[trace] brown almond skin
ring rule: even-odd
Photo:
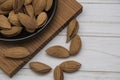
[[[9,14],[8,19],[11,24],[17,26],[21,26],[21,24],[18,18],[18,14],[15,14],[14,10],[13,12],[12,10]]]
[[[9,22],[7,17],[3,15],[0,15],[0,28],[3,29],[11,29],[11,24]]]
[[[29,65],[30,67],[34,72],[42,74],[50,72],[52,68],[49,66],[43,63],[39,62],[31,62]]]
[[[0,4],[4,3],[6,0],[0,0]]]
[[[25,1],[24,5],[28,5],[32,3],[33,0],[25,0]]]
[[[61,46],[53,46],[49,48],[46,50],[46,52],[47,54],[54,57],[59,58],[65,58],[69,57],[69,51],[63,47]]]
[[[61,63],[60,66],[63,71],[68,73],[72,73],[78,71],[81,66],[81,64],[75,61],[68,61]]]
[[[54,71],[54,80],[64,80],[64,76],[63,72],[59,66],[57,66]]]
[[[43,26],[42,25],[46,22],[48,17],[47,18],[47,13],[46,12],[42,12],[38,15],[37,20],[37,24],[39,28]]]
[[[70,46],[70,52],[69,50],[70,54],[70,55],[74,55],[78,54],[82,46],[82,42],[80,37],[81,36],[77,35],[72,39]]]
[[[37,29],[38,25],[37,27],[37,23],[34,19],[27,15],[22,13],[18,13],[18,18],[23,26],[25,26],[26,29],[34,30]]]
[[[51,9],[53,2],[53,0],[46,0],[47,4],[45,10],[48,11]]]
[[[39,15],[46,7],[46,3],[47,4],[46,0],[33,0],[33,7],[35,12],[35,16]]]
[[[21,59],[26,57],[30,55],[30,52],[24,47],[11,47],[13,48],[6,49],[4,56],[12,59]]]
[[[32,5],[26,5],[25,8],[27,13],[30,17],[34,19],[35,17],[33,7]]]
[[[4,11],[0,9],[0,15],[8,15],[9,13],[9,11]]]
[[[1,9],[1,10],[5,11],[9,11],[13,9],[13,0],[8,0],[6,1],[0,5]]]
[[[12,26],[12,28],[10,29],[2,29],[0,32],[1,34],[7,37],[12,37],[16,36],[20,34],[23,28],[19,26]]]
[[[67,30],[67,38],[66,42],[68,42],[73,38],[75,38],[73,37],[77,34],[79,27],[79,25],[76,19],[73,19],[69,24]]]

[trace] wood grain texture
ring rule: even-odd
[[[38,51],[39,51],[52,39],[60,32],[71,19],[75,17],[82,12],[82,6],[74,0],[59,0],[58,7],[56,14],[54,17],[54,18],[51,23],[41,34],[34,38],[33,39],[18,43],[12,43],[0,42],[0,67],[7,75],[11,77],[23,67],[30,59],[38,53]],[[27,48],[30,52],[31,54],[28,58],[19,60],[14,60],[8,59],[4,57],[4,53],[7,48],[13,47],[16,46],[23,46]]]

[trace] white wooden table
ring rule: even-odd
[[[64,46],[67,48],[69,48],[69,44],[67,44],[65,43],[66,37],[66,29],[64,30],[46,46],[42,51],[31,60],[31,62],[34,61],[38,61],[43,62],[49,65],[54,69],[55,66],[64,61],[69,60],[74,60],[78,61],[82,64],[82,68],[77,72],[72,74],[69,74],[65,73],[65,79],[63,80],[120,80],[120,0],[78,0],[76,1],[81,2],[84,8],[83,13],[77,18],[80,24],[79,36],[80,34],[82,39],[83,45],[82,49],[80,53],[80,54],[74,57],[71,57],[67,59],[58,59],[48,56],[45,52],[46,49],[51,46],[55,45],[59,45]],[[39,75],[35,73],[30,70],[28,64],[27,65],[11,79],[7,76],[1,71],[0,72],[0,80],[53,80],[53,69],[49,74],[43,75]]]

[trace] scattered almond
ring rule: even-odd
[[[45,10],[48,11],[51,9],[53,2],[53,0],[46,0],[47,4]]]
[[[1,34],[7,37],[12,37],[16,36],[20,34],[23,28],[18,26],[14,26],[10,29],[2,29],[0,32]]]
[[[11,25],[8,20],[8,18],[3,15],[0,15],[0,28],[3,29],[11,29]]]
[[[65,58],[69,57],[69,51],[63,47],[61,46],[55,46],[51,47],[46,50],[47,54],[49,54],[51,56],[59,58]]]
[[[24,47],[15,47],[7,49],[6,48],[5,55],[4,53],[5,57],[8,57],[14,59],[19,59],[24,58],[30,55],[30,52]]]
[[[76,35],[72,40],[70,46],[70,55],[74,55],[78,54],[82,46],[82,43],[80,38],[79,35]]]
[[[79,27],[78,23],[76,19],[74,19],[69,23],[67,31],[67,41],[65,42],[68,42],[77,34]]]
[[[75,61],[67,61],[60,64],[61,69],[65,72],[71,73],[77,71],[81,66],[81,64]]]
[[[39,28],[43,26],[42,25],[47,21],[47,13],[43,12],[42,13],[41,12],[37,18],[37,24]]]
[[[33,0],[33,6],[35,13],[35,15],[39,15],[46,7],[47,2],[45,1],[47,0]]]
[[[64,80],[64,76],[63,72],[59,66],[57,66],[54,71],[54,80]]]
[[[50,72],[51,68],[51,67],[43,63],[37,62],[31,62],[29,65],[30,67],[34,72],[41,73],[41,74]]]

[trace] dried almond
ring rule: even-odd
[[[41,74],[50,72],[51,69],[53,69],[49,66],[43,63],[37,62],[31,62],[29,65],[30,67],[34,72],[41,73]]]
[[[65,58],[69,57],[69,51],[65,48],[61,46],[55,46],[51,47],[46,50],[47,54],[49,54],[51,56],[59,58]]]
[[[14,59],[19,59],[24,58],[30,55],[30,52],[24,47],[11,47],[13,48],[6,49],[5,54],[4,53],[5,57],[6,57]]]
[[[59,66],[57,66],[54,71],[54,80],[64,80],[64,76],[63,72]]]
[[[69,23],[67,31],[67,41],[65,42],[68,42],[77,34],[79,27],[78,23],[76,19],[74,19]]]
[[[8,15],[9,13],[9,11],[4,11],[0,9],[0,15]]]
[[[43,26],[42,25],[47,21],[47,13],[43,12],[42,13],[41,12],[37,18],[37,24],[39,28]]]
[[[6,0],[0,0],[0,4],[4,3]]]
[[[53,2],[53,0],[46,0],[47,4],[45,10],[48,11],[51,9]]]
[[[18,16],[19,21],[20,19],[21,24],[25,26],[26,29],[34,30],[38,27],[37,24],[34,19],[27,15],[22,13],[19,13]]]
[[[33,0],[33,6],[35,13],[35,15],[39,15],[46,7],[46,0]]]
[[[14,0],[13,3],[13,8],[15,12],[16,13],[20,12],[20,11],[24,5],[25,1],[26,0]]]
[[[12,25],[18,26],[22,25],[21,24],[18,18],[18,14],[15,14],[14,10],[13,12],[12,10],[9,14],[8,19]]]
[[[26,5],[25,8],[26,12],[30,17],[34,19],[35,15],[34,17],[34,13],[33,6],[31,5]]]
[[[13,0],[6,0],[5,2],[0,5],[1,9],[1,10],[5,11],[9,11],[13,9]]]
[[[32,3],[33,0],[25,0],[25,1],[24,5],[28,5]]]
[[[1,34],[7,37],[12,37],[16,36],[20,34],[23,28],[18,26],[14,26],[10,29],[2,29],[0,32]]]
[[[66,61],[62,63],[61,62],[60,66],[63,71],[69,73],[76,72],[81,66],[81,64],[75,61]]]
[[[30,33],[36,32],[34,31],[37,29],[30,29],[26,28],[26,31]]]
[[[79,35],[76,35],[72,40],[70,46],[70,52],[69,50],[70,54],[70,55],[74,55],[78,54],[82,46],[82,43],[80,38]]]
[[[8,20],[8,18],[3,15],[0,15],[0,28],[3,29],[11,29],[11,25]]]

